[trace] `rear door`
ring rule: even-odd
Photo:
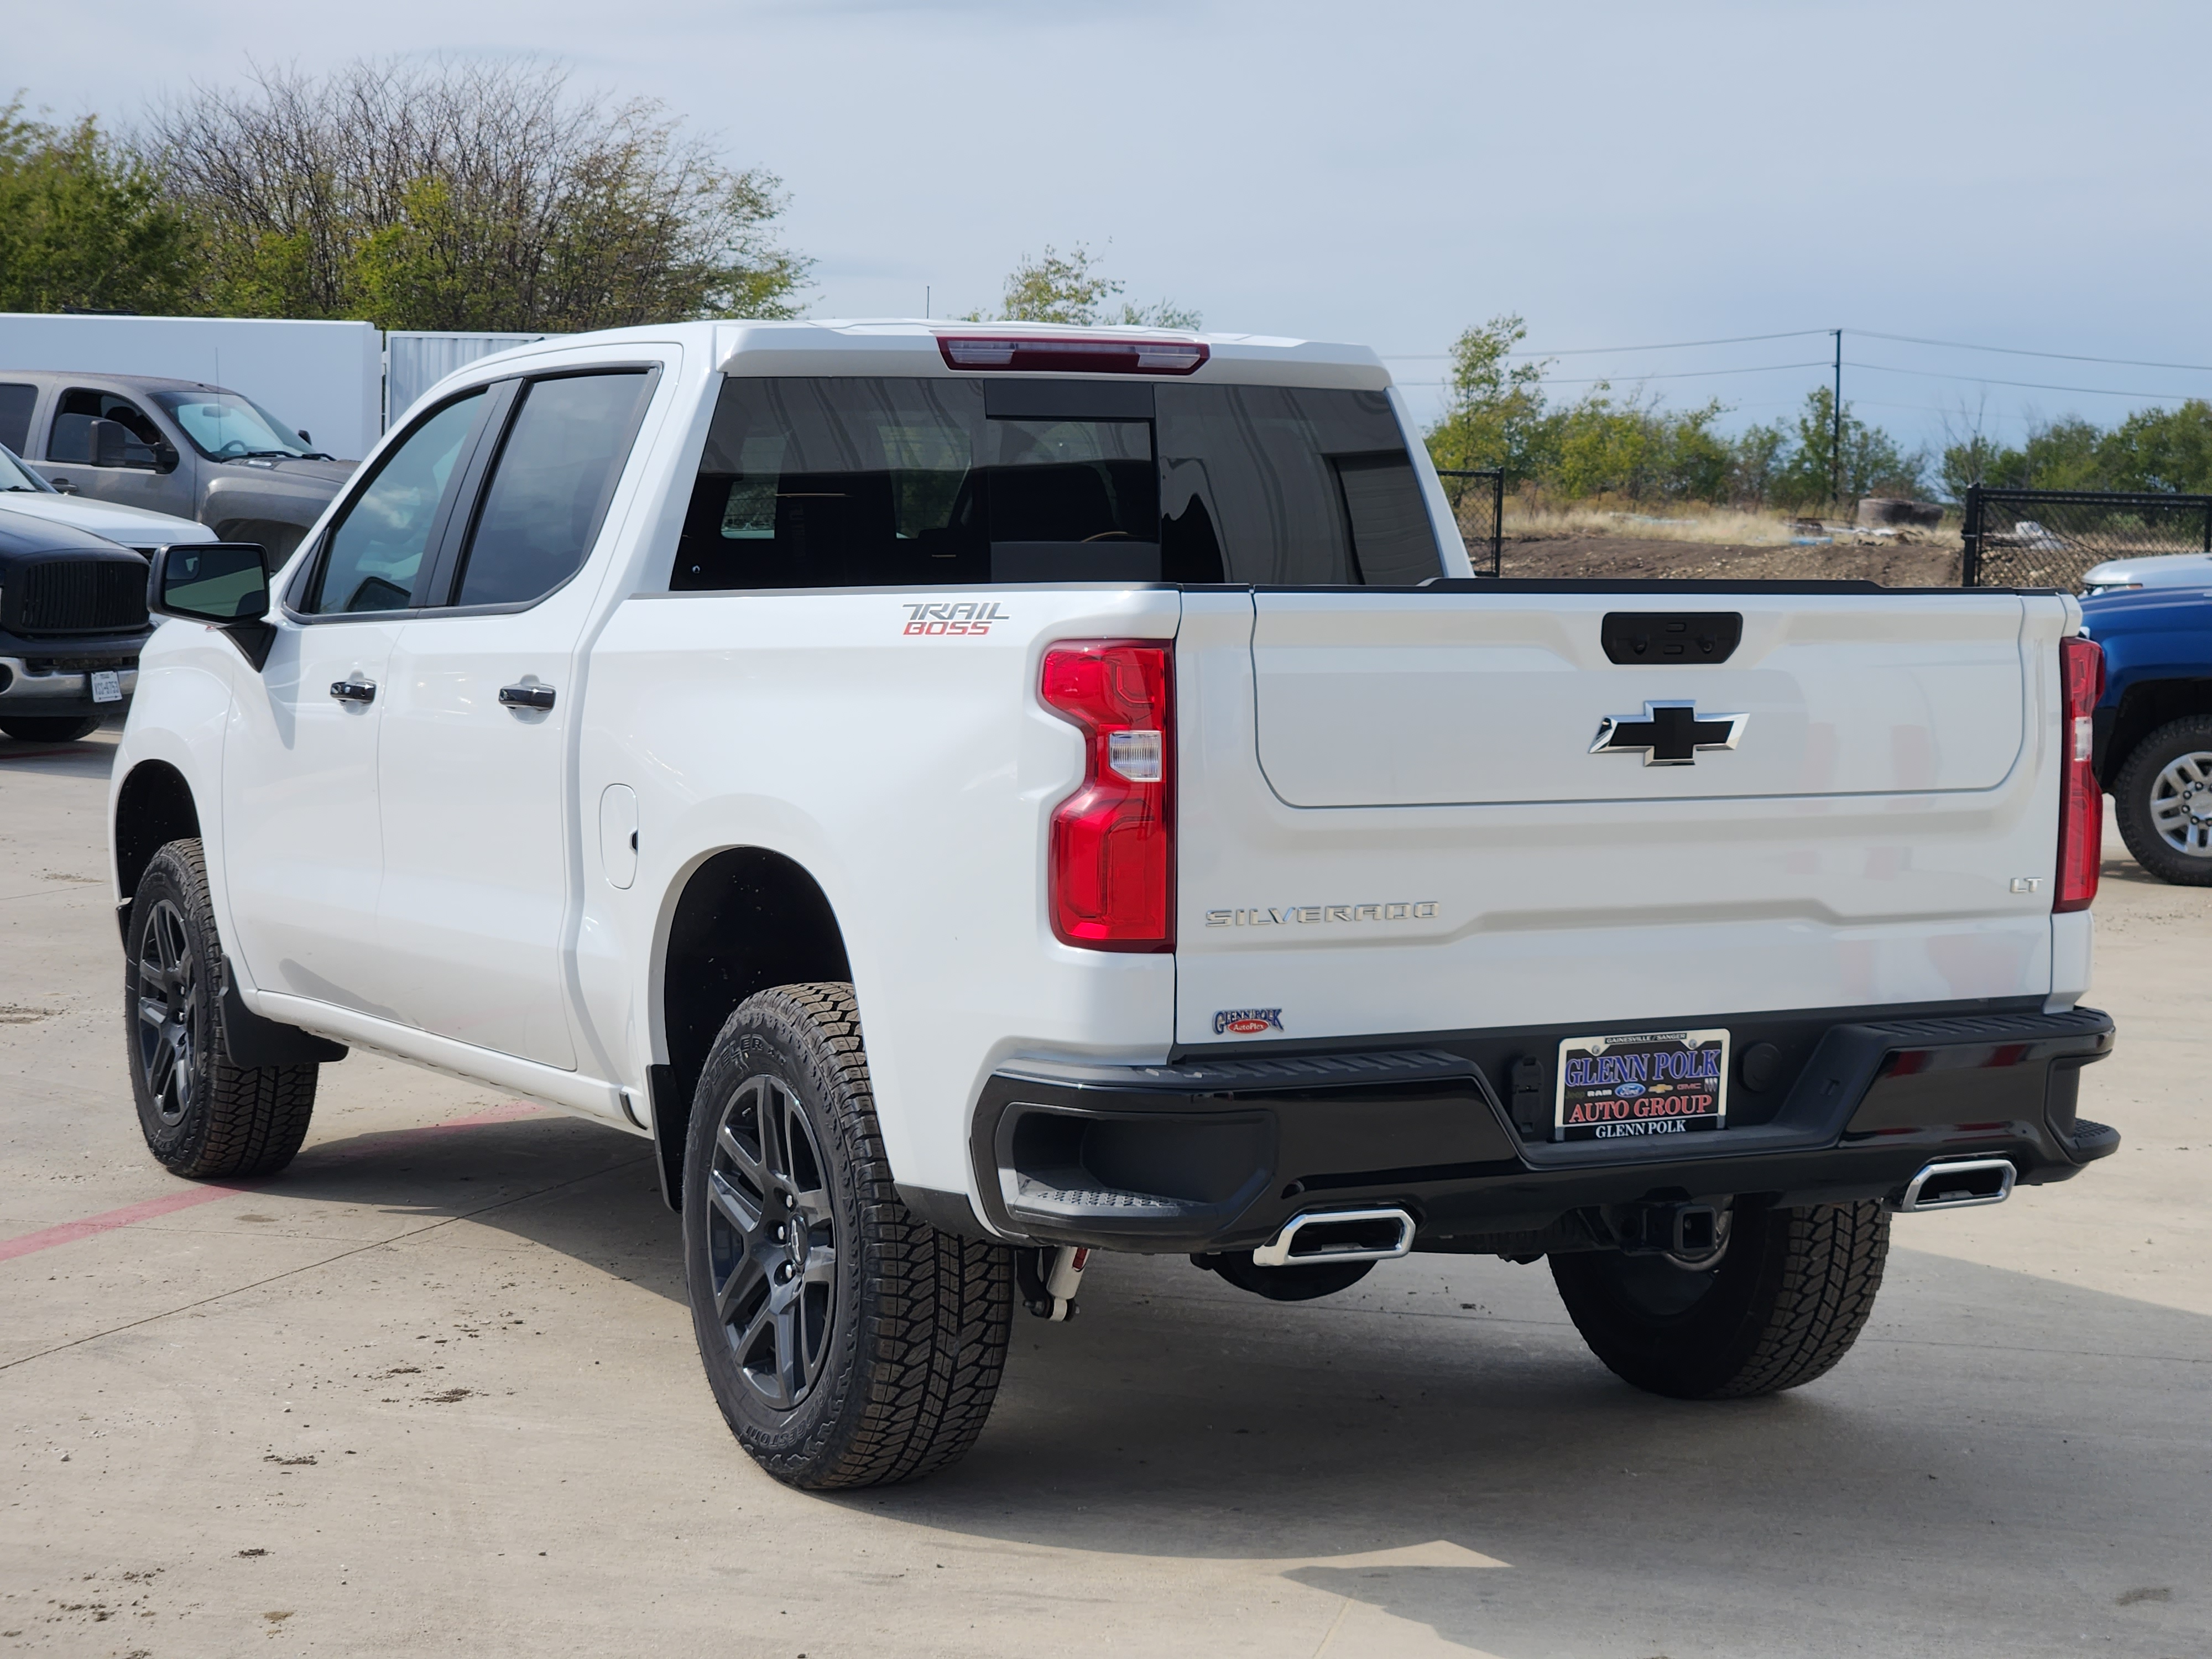
[[[385,853],[378,940],[395,975],[394,1000],[410,1024],[471,1045],[562,1068],[573,1067],[562,933],[577,853],[568,768],[580,640],[596,592],[590,561],[655,380],[655,370],[631,366],[501,384],[491,429],[479,447],[474,514],[457,516],[428,592],[431,603],[398,631],[380,752],[379,795]]]
[[[2003,592],[1613,592],[1564,584],[1561,591],[1279,592],[1189,597],[1177,653],[1183,725],[1179,1036],[1211,1042],[1222,1010],[1279,1008],[1281,1037],[1413,1032],[2033,994],[2046,990],[2056,778],[2046,741],[2061,607]]]

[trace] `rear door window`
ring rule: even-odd
[[[0,382],[0,444],[21,457],[26,447],[31,418],[37,401],[37,387],[33,385]]]
[[[678,591],[1066,581],[1149,581],[1324,584],[1413,583],[1440,573],[1440,557],[1404,438],[1382,393],[1078,381],[984,381],[855,377],[834,379],[732,378],[724,383],[670,583]]]
[[[533,602],[563,584],[581,568],[594,542],[635,437],[653,376],[643,369],[549,378],[526,384],[508,424],[461,559],[453,603],[459,606],[514,605]]]

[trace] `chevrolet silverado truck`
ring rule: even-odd
[[[991,1407],[1016,1310],[1065,1319],[1092,1252],[1172,1255],[1278,1301],[1327,1295],[1415,1250],[1543,1261],[1596,1358],[1633,1385],[1680,1398],[1757,1395],[1819,1377],[1851,1346],[1881,1282],[1893,1214],[1990,1204],[2113,1152],[2118,1135],[2076,1112],[2081,1069],[2108,1051],[2112,1022],[2085,1007],[2101,817],[2089,750],[2100,662],[2067,594],[1815,583],[1476,580],[1402,399],[1370,351],[1272,337],[890,321],[646,327],[534,345],[474,362],[425,398],[277,569],[240,544],[167,549],[149,572],[157,630],[114,767],[111,818],[133,1092],[152,1154],[182,1177],[267,1176],[302,1144],[320,1066],[363,1045],[647,1137],[681,1229],[690,1308],[711,1392],[745,1450],[782,1480],[823,1488],[910,1479],[962,1455]]]

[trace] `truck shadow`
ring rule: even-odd
[[[112,767],[119,728],[112,725],[74,743],[22,742],[0,734],[0,779],[29,775],[96,779],[106,777]]]
[[[2054,1629],[2150,1657],[2212,1649],[2198,1522],[2211,1445],[2212,1319],[1900,1248],[1869,1333],[1835,1373],[1788,1396],[1692,1404],[1644,1396],[1601,1370],[1566,1321],[1543,1267],[1432,1255],[1385,1265],[1347,1293],[1289,1306],[1255,1299],[1176,1258],[1098,1258],[1071,1326],[1017,1316],[1006,1385],[981,1440],[963,1463],[925,1482],[844,1495],[775,1490],[729,1445],[727,1481],[772,1505],[832,1503],[879,1522],[1017,1550],[1007,1568],[1047,1585],[1055,1555],[1175,1561],[1217,1577],[1224,1601],[1281,1596],[1289,1583],[1346,1598],[1343,1626],[1326,1652],[1471,1650],[1495,1654],[1792,1653],[2047,1650]],[[424,1135],[365,1136],[311,1149],[282,1182],[289,1194],[471,1218],[657,1292],[674,1335],[686,1326],[676,1220],[661,1205],[644,1142],[550,1115]]]

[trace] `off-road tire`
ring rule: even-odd
[[[157,851],[137,884],[127,930],[124,998],[127,1060],[142,1131],[151,1153],[173,1174],[198,1180],[270,1175],[290,1163],[307,1133],[314,1103],[319,1068],[313,1063],[243,1067],[230,1063],[222,1024],[222,954],[213,915],[200,841],[173,841]],[[157,1025],[153,1017],[157,1002],[167,1016]],[[149,939],[158,927],[166,939]]]
[[[1832,1369],[1850,1348],[1865,1324],[1882,1279],[1889,1239],[1889,1215],[1876,1201],[1789,1209],[1741,1199],[1732,1213],[1727,1249],[1715,1266],[1695,1273],[1662,1257],[1605,1251],[1554,1255],[1550,1260],[1555,1283],[1574,1322],[1595,1355],[1623,1380],[1653,1393],[1681,1399],[1740,1398],[1774,1393],[1810,1382]]]
[[[2196,856],[2176,849],[2160,834],[2152,819],[2153,793],[2163,771],[2185,754],[2212,752],[2212,715],[2195,715],[2172,720],[2142,738],[2130,753],[2112,784],[2117,823],[2124,843],[2139,865],[2162,880],[2173,884],[2212,885],[2212,856]]]
[[[718,1034],[696,1091],[683,1171],[682,1213],[687,1286],[706,1377],[731,1431],[763,1468],[791,1486],[816,1489],[863,1487],[916,1479],[957,1462],[981,1434],[1000,1383],[1009,1340],[1015,1274],[1011,1249],[941,1232],[916,1218],[897,1199],[878,1126],[856,1003],[849,984],[815,983],[776,987],[746,1000]],[[799,1249],[790,1278],[827,1285],[827,1312],[791,1314],[803,1387],[790,1387],[776,1332],[744,1346],[767,1304],[769,1278],[740,1265],[780,1249]],[[788,1245],[772,1243],[760,1217],[817,1218]],[[770,1191],[775,1146],[787,1143],[787,1164],[812,1170]],[[769,1109],[805,1119],[778,1142],[764,1126]],[[719,1140],[726,1118],[744,1138],[735,1150]],[[824,1243],[835,1251],[833,1267],[809,1269]],[[805,1334],[811,1316],[824,1333],[817,1349]],[[799,1198],[799,1183],[817,1179],[819,1197]],[[762,1380],[763,1340],[776,1376]]]
[[[0,732],[16,740],[27,743],[71,743],[88,736],[101,725],[101,716],[12,716],[0,720]]]

